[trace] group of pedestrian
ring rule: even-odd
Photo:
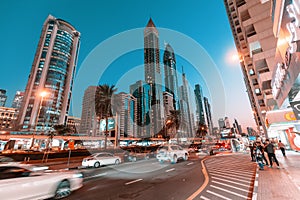
[[[264,166],[269,166],[267,167],[272,168],[273,166],[273,162],[275,162],[277,166],[278,170],[280,168],[278,160],[277,160],[275,152],[276,148],[274,144],[274,142],[272,142],[268,139],[265,140],[265,142],[261,142],[263,141],[259,139],[254,143],[250,144],[249,149],[250,147],[251,159],[253,162],[257,162],[260,170],[264,170]],[[285,145],[279,140],[278,145],[278,149],[279,147],[282,153],[284,157],[285,155]],[[267,158],[266,156],[267,154]]]

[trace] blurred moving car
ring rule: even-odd
[[[156,158],[157,158],[159,162],[169,161],[172,163],[177,163],[178,159],[188,160],[189,153],[180,146],[178,145],[168,144],[170,145],[164,145],[159,148],[157,153]]]
[[[0,163],[7,162],[15,162],[15,160],[13,158],[5,156],[0,156]]]
[[[118,156],[113,155],[112,153],[105,152],[101,152],[99,153],[95,153],[83,159],[82,163],[82,167],[93,167],[98,168],[105,165],[117,165],[121,163],[121,158]]]
[[[82,187],[83,177],[82,173],[77,172],[73,171],[47,171],[48,167],[44,166],[36,166],[27,164],[13,163],[0,163],[0,195],[1,199],[48,199],[46,198],[60,199],[69,196],[71,192],[78,189]]]
[[[202,144],[200,143],[196,144],[190,144],[188,148],[188,152],[190,153],[199,152],[201,150]]]

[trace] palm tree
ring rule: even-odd
[[[108,118],[112,116],[112,97],[113,95],[117,90],[114,85],[110,86],[107,84],[103,84],[105,85],[98,85],[96,90],[95,99],[95,108],[96,114],[99,119],[101,119],[105,118],[106,123],[105,134],[105,143],[104,147],[106,150],[107,145],[108,125]]]
[[[174,138],[179,128],[180,124],[180,111],[178,110],[170,110],[170,114],[167,118],[166,125],[167,130],[170,129],[174,130],[175,128],[175,132],[172,131],[171,133],[171,137]]]

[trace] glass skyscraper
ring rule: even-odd
[[[201,87],[198,83],[197,85],[196,83],[194,91],[195,96],[196,108],[197,121],[197,125],[203,125],[207,124],[205,122],[205,117],[203,105],[203,96]]]
[[[34,130],[41,131],[49,129],[51,126],[59,124],[66,124],[70,105],[73,80],[77,63],[77,59],[80,41],[80,34],[72,25],[65,21],[49,15],[44,24],[30,73],[28,82],[26,88],[24,98],[18,119],[18,125],[17,129],[26,130]],[[44,97],[40,96],[44,91]]]

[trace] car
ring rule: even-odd
[[[165,161],[169,161],[172,163],[177,163],[178,159],[188,160],[189,153],[180,146],[178,145],[168,144],[170,145],[164,145],[158,148],[156,157],[158,161],[162,163]]]
[[[57,199],[61,199],[70,195],[71,192],[80,188],[83,186],[83,176],[81,172],[75,171],[71,171],[67,170],[63,171],[54,171],[48,170],[48,166],[36,166],[34,165],[11,162],[12,163],[0,163],[0,195],[1,199],[50,199],[48,198]]]
[[[200,143],[195,144],[197,143],[192,143],[194,144],[190,144],[188,148],[188,152],[192,153],[197,152],[199,152],[201,149],[202,144]]]
[[[121,158],[118,156],[113,155],[112,153],[106,152],[102,152],[98,153],[95,153],[83,159],[82,163],[82,167],[93,167],[98,168],[102,166],[109,165],[117,165],[121,163]]]
[[[124,152],[125,150],[124,159],[125,161],[136,162],[138,160],[146,160],[150,159],[150,150],[148,150],[142,146],[130,146],[132,147],[123,148]]]
[[[0,156],[0,163],[7,162],[15,162],[15,160],[13,158],[5,156]]]

